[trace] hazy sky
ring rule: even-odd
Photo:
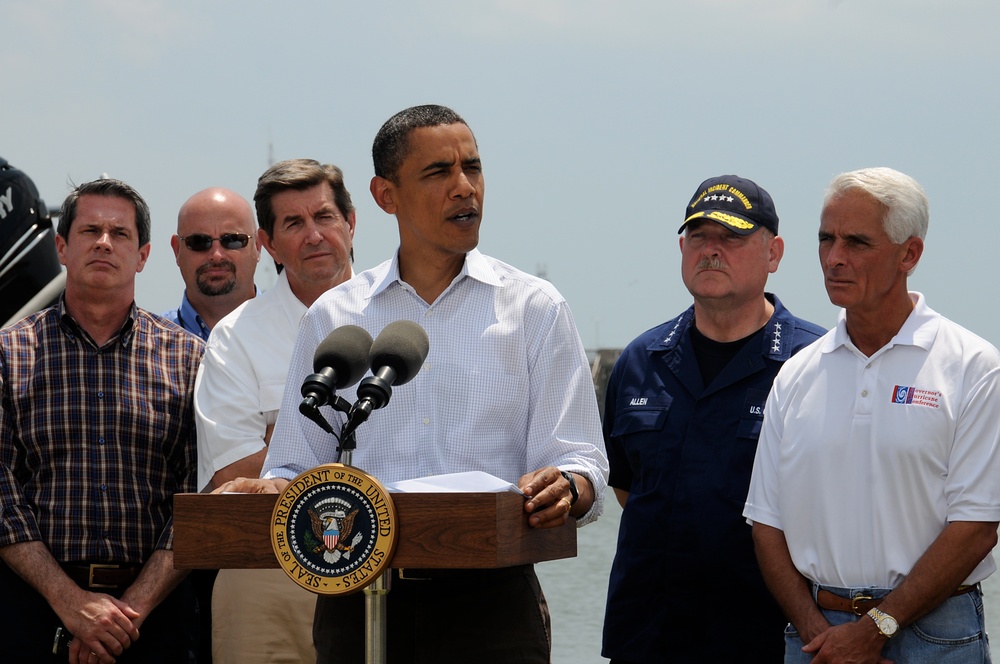
[[[153,212],[153,251],[138,284],[138,304],[157,313],[177,305],[183,288],[169,245],[178,207],[193,192],[212,185],[231,187],[249,197],[270,158],[310,157],[341,165],[358,209],[357,271],[388,259],[397,244],[395,221],[375,206],[368,192],[371,141],[380,124],[403,107],[423,103],[449,104],[467,119],[479,142],[488,184],[480,249],[530,272],[543,271],[570,301],[585,346],[619,346],[690,304],[680,279],[676,231],[693,190],[706,177],[733,172],[764,185],[776,201],[787,253],[770,286],[793,312],[830,327],[836,311],[825,297],[816,255],[816,232],[823,189],[835,173],[882,164],[907,172],[924,185],[931,202],[931,226],[924,258],[910,282],[934,308],[999,345],[994,249],[1000,166],[1000,4],[994,0],[604,0],[354,1],[0,0],[0,155],[32,176],[50,207],[60,204],[70,184],[107,174],[127,180],[147,198]],[[259,270],[259,283],[270,285],[274,270]]]

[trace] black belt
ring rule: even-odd
[[[130,563],[117,564],[113,563],[84,563],[62,563],[62,568],[70,578],[82,588],[104,589],[120,589],[130,586],[140,574],[143,565]]]
[[[436,569],[398,568],[393,570],[395,578],[405,581],[441,581],[450,580],[474,582],[478,580],[497,578],[515,577],[523,574],[526,567],[531,565],[520,565],[511,567],[480,569]]]

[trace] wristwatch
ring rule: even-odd
[[[570,506],[574,505],[577,501],[579,497],[579,492],[573,475],[567,471],[561,469],[560,474],[568,481],[571,494],[571,499]]]
[[[880,633],[887,638],[892,638],[897,632],[899,628],[898,622],[890,615],[876,608],[872,608],[866,613],[875,623]]]

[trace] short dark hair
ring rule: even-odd
[[[134,206],[139,245],[141,247],[150,242],[151,228],[151,219],[148,205],[135,189],[121,180],[110,178],[103,178],[84,183],[74,187],[61,206],[57,228],[57,233],[68,241],[70,227],[76,216],[79,198],[85,195],[92,195],[121,198],[129,202]]]
[[[414,129],[441,125],[462,124],[468,126],[464,119],[451,109],[440,105],[422,105],[408,108],[395,114],[382,125],[373,142],[372,152],[375,175],[389,180],[397,184],[398,170],[409,153],[409,134]]]
[[[355,211],[350,194],[346,187],[341,169],[331,164],[322,164],[312,159],[291,159],[276,163],[266,170],[259,178],[254,197],[259,227],[272,239],[276,220],[271,200],[274,195],[285,190],[304,190],[325,182],[331,187],[335,203],[345,218]]]

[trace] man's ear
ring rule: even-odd
[[[370,186],[371,193],[377,205],[385,212],[389,214],[395,214],[396,209],[395,196],[395,185],[388,179],[378,176],[374,176],[371,181]]]
[[[774,274],[777,270],[781,259],[783,257],[784,245],[783,239],[779,236],[776,236],[770,239],[769,256],[769,272]]]
[[[67,244],[66,239],[61,235],[57,233],[55,236],[55,244],[60,263],[64,266],[66,265],[65,250],[66,252]]]
[[[178,234],[174,234],[171,238],[170,244],[172,249],[175,256],[175,262],[179,261],[180,241]]]
[[[904,251],[901,260],[901,269],[906,275],[914,270],[922,255],[924,247],[924,243],[922,239],[918,237],[910,237],[903,243]]]
[[[263,247],[276,263],[280,265],[271,239],[263,229],[259,228],[257,231],[257,240],[258,245]]]
[[[136,272],[138,273],[142,271],[149,257],[151,249],[151,245],[148,241],[146,244],[139,247],[137,267]]]

